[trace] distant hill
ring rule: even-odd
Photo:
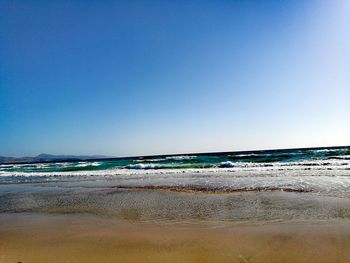
[[[15,163],[30,163],[41,162],[62,161],[81,161],[94,159],[98,159],[113,158],[109,156],[99,155],[54,155],[43,153],[33,157],[8,157],[0,156],[0,164]]]

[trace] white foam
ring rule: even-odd
[[[99,162],[80,162],[76,165],[74,166],[77,167],[85,167],[94,166],[96,167],[101,165],[101,163]]]
[[[133,164],[128,166],[129,169],[154,169],[161,168],[162,166],[158,164],[148,163],[140,163],[138,164]]]
[[[228,156],[235,157],[254,157],[261,156],[261,154],[259,155],[252,153],[250,154],[244,154],[230,155]]]
[[[138,159],[133,162],[145,162],[143,161],[152,162],[157,162],[164,161],[167,159],[163,158],[155,158],[151,159]]]
[[[179,156],[167,156],[166,159],[169,160],[185,160],[194,159],[198,157],[196,156],[183,155]]]

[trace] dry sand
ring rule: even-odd
[[[255,224],[224,224],[220,227],[214,227],[205,223],[195,224],[179,224],[131,223],[114,218],[91,215],[57,215],[18,213],[1,213],[0,218],[0,262],[21,262],[25,263],[60,262],[175,262],[278,262],[302,262],[313,263],[350,262],[350,222],[346,220],[313,223],[307,222]]]

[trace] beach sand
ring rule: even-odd
[[[224,262],[289,263],[294,262],[341,263],[350,262],[350,200],[304,193],[296,193],[275,191],[220,194],[174,192],[162,190],[145,190],[85,187],[51,187],[39,185],[2,185],[0,197],[0,262],[40,263],[45,262],[127,262]]]
[[[21,262],[25,263],[58,262],[272,262],[309,262],[350,262],[350,223],[342,221],[336,222],[298,223],[240,224],[233,225],[225,224],[221,227],[214,227],[203,224],[192,224],[160,225],[156,223],[130,223],[110,218],[91,215],[58,215],[26,214],[1,214],[0,219],[0,262]]]

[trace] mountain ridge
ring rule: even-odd
[[[81,161],[99,159],[114,158],[110,156],[98,155],[56,155],[44,153],[42,153],[38,155],[33,157],[12,157],[0,156],[0,164],[24,163],[46,162],[57,161]]]

